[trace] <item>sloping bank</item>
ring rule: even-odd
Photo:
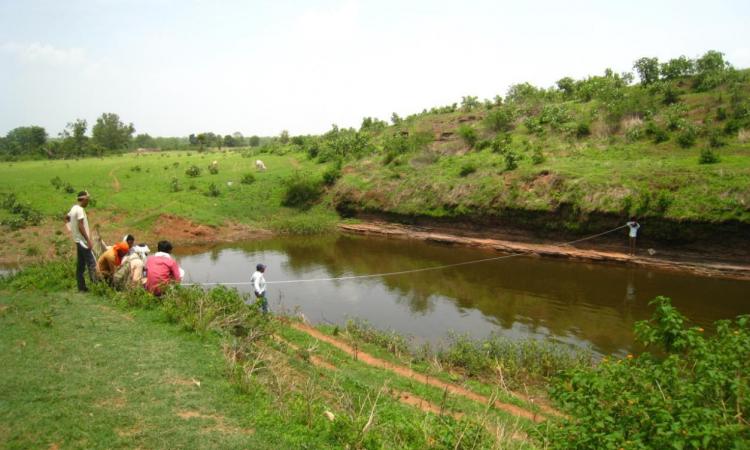
[[[665,251],[640,248],[638,256],[630,256],[613,244],[610,235],[617,232],[617,226],[603,231],[616,230],[598,237],[596,232],[588,236],[568,237],[555,243],[515,230],[490,228],[482,232],[481,228],[441,224],[426,226],[424,221],[413,224],[404,224],[371,220],[364,223],[338,225],[342,231],[360,234],[379,235],[397,238],[414,239],[450,245],[457,245],[487,249],[508,253],[515,253],[536,256],[565,258],[595,262],[631,265],[666,270],[687,272],[702,276],[718,277],[743,280],[750,280],[750,264],[746,261],[742,261],[742,255],[733,253],[713,254],[713,260],[703,257],[695,251],[681,251],[675,247],[669,248]],[[591,241],[597,239],[599,249],[591,248]],[[579,241],[570,246],[563,243],[572,241]],[[623,241],[621,229],[617,239]],[[749,247],[738,247],[737,253]],[[647,241],[646,245],[654,243]]]

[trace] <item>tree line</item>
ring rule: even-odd
[[[116,113],[103,113],[91,128],[89,136],[89,127],[86,119],[78,119],[67,124],[57,137],[50,137],[44,127],[34,125],[18,127],[11,130],[4,136],[0,136],[0,159],[7,160],[34,159],[60,159],[111,155],[141,148],[169,150],[196,148],[200,151],[209,147],[255,147],[261,145],[263,139],[257,136],[245,137],[239,132],[224,136],[210,132],[195,134],[185,137],[153,137],[146,133],[136,134],[133,123],[124,123]]]

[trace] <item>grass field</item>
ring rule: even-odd
[[[286,318],[267,320],[240,303],[235,293],[220,289],[204,295],[195,290],[181,290],[161,301],[139,294],[119,294],[100,288],[96,294],[72,294],[72,265],[56,263],[31,268],[8,280],[0,280],[0,439],[6,448],[508,448],[536,448],[536,426],[531,420],[478,401],[367,363],[365,356],[351,355],[298,329]],[[423,364],[414,369],[444,383],[461,384],[489,401],[499,401],[521,411],[541,413],[538,407],[512,395],[493,383],[468,380]],[[327,336],[356,348],[359,355],[372,354],[396,366],[404,363],[383,349],[329,329]],[[238,326],[249,327],[242,336],[230,331]]]
[[[92,215],[99,209],[120,216],[124,225],[140,230],[148,229],[160,214],[173,214],[205,225],[219,225],[231,220],[264,229],[285,229],[302,212],[281,206],[285,180],[299,171],[314,176],[324,170],[324,166],[312,164],[298,154],[283,156],[264,154],[259,156],[269,169],[260,173],[255,168],[255,157],[244,157],[238,152],[191,153],[187,152],[163,152],[137,156],[133,153],[99,159],[12,162],[0,164],[0,193],[14,193],[21,202],[27,203],[49,217],[61,217],[75,202],[75,194],[54,187],[51,181],[57,177],[65,184],[70,184],[73,191],[88,190],[94,199]],[[336,218],[323,207],[304,212],[310,227],[326,228]],[[200,168],[200,175],[191,178],[185,171],[192,166]],[[211,174],[207,168],[214,160],[218,161],[218,174]],[[218,196],[207,195],[211,184],[216,185]],[[255,180],[247,185],[241,181],[249,173]],[[174,190],[174,179],[179,190]]]

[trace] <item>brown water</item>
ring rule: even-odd
[[[575,346],[588,347],[598,354],[625,354],[633,349],[633,324],[651,316],[648,301],[658,295],[666,295],[695,324],[708,328],[714,321],[750,313],[750,282],[697,277],[693,275],[619,266],[517,256],[508,259],[411,274],[369,279],[269,285],[269,298],[272,309],[300,310],[311,322],[344,324],[348,318],[362,318],[381,329],[392,329],[421,341],[439,343],[447,338],[451,331],[482,339],[496,333],[513,338],[548,338]],[[272,281],[335,277],[400,271],[455,263],[496,256],[495,252],[404,240],[344,235],[319,237],[286,237],[227,245],[191,254],[176,254],[187,274],[186,282],[247,282],[258,261],[267,264],[266,280]],[[250,286],[237,286],[240,291],[251,292]]]

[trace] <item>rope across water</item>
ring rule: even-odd
[[[364,275],[357,275],[337,277],[285,280],[269,281],[265,284],[271,285],[282,284],[305,283],[329,281],[338,281],[360,279],[375,278],[402,275],[414,273],[445,269],[449,268],[511,258],[517,256],[523,255],[525,253],[515,253],[512,254],[474,260],[444,265],[399,271]],[[592,239],[608,234],[626,227],[628,225],[623,225],[616,228],[600,233],[575,240],[556,244],[558,246],[565,246]],[[183,286],[192,286],[196,285],[205,286],[219,285],[230,286],[252,285],[251,281],[244,281],[242,282],[224,282],[182,283]]]

